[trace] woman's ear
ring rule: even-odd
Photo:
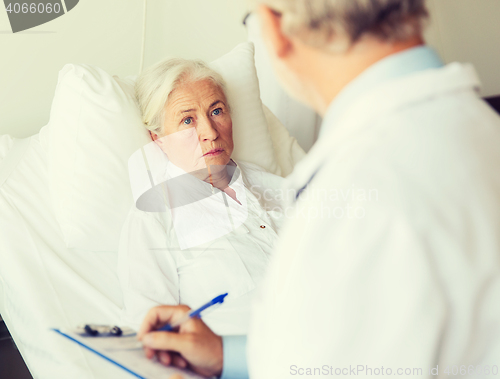
[[[162,144],[162,140],[163,139],[159,138],[158,134],[152,131],[150,131],[151,138],[154,140],[157,145],[161,146]]]
[[[260,20],[263,37],[264,41],[268,41],[268,48],[272,50],[277,57],[281,58],[285,58],[292,49],[292,43],[289,37],[282,32],[281,23],[281,14],[262,4],[258,6],[258,13]]]

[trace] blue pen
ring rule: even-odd
[[[184,317],[180,320],[172,325],[168,324],[157,330],[158,331],[172,331],[179,326],[188,320],[195,317],[200,317],[201,312],[214,305],[223,303],[225,298],[229,294],[225,292],[225,294],[218,296],[209,302],[205,304],[199,308],[189,313]]]

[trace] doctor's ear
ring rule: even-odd
[[[262,4],[258,6],[258,14],[260,19],[262,34],[264,41],[268,41],[268,48],[272,49],[275,55],[280,58],[285,58],[292,49],[292,43],[290,38],[283,33],[281,26],[282,17],[280,13]]]

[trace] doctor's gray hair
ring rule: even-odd
[[[289,36],[295,36],[308,45],[320,48],[326,48],[333,51],[344,51],[363,38],[371,36],[387,42],[402,41],[421,34],[423,27],[423,21],[429,16],[425,4],[425,0],[253,0],[254,2],[266,5],[281,15],[282,31]]]
[[[202,61],[198,60],[190,60],[178,58],[174,58],[161,61],[144,71],[138,78],[135,85],[135,94],[142,116],[142,120],[148,130],[157,134],[161,137],[163,133],[165,110],[170,95],[178,86],[188,82],[194,82],[210,80],[226,94],[226,85],[222,76]],[[227,104],[229,111],[230,106]]]

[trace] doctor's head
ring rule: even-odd
[[[312,107],[321,114],[325,112],[328,105],[342,88],[373,63],[389,55],[423,43],[422,34],[423,22],[428,15],[425,5],[425,0],[250,0],[257,7],[263,36],[277,75],[283,85],[292,96]]]
[[[181,59],[170,59],[155,64],[138,77],[135,88],[136,95],[142,114],[143,121],[157,145],[164,151],[172,163],[187,172],[208,169],[213,174],[228,164],[233,150],[232,123],[229,106],[225,93],[225,84],[223,78],[203,62]]]

